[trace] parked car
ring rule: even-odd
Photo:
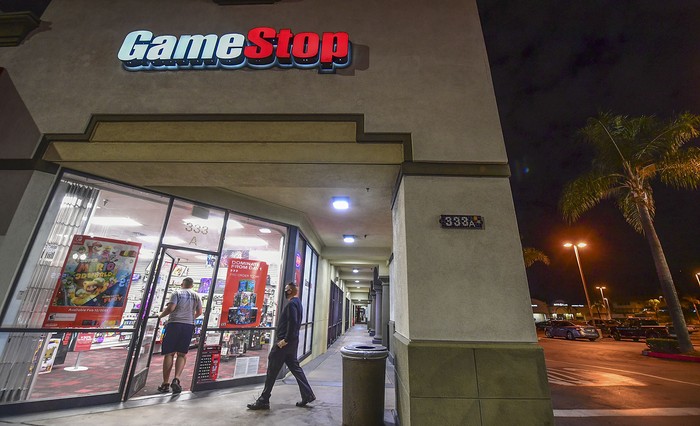
[[[546,321],[536,322],[535,321],[535,326],[537,330],[543,330],[548,326],[551,324],[551,320],[544,320]]]
[[[639,318],[626,318],[620,325],[610,327],[610,333],[615,340],[630,339],[637,341],[640,339],[669,337],[669,333],[666,327],[659,324],[656,320]]]
[[[574,340],[580,338],[584,338],[593,341],[599,339],[600,335],[595,327],[584,323],[577,323],[569,321],[551,321],[551,324],[545,328],[545,336],[549,338],[558,337],[563,337],[569,340]]]
[[[620,322],[616,320],[596,319],[592,319],[587,322],[587,324],[595,327],[601,331],[603,337],[611,337],[610,327],[619,326]]]
[[[667,329],[669,337],[675,338],[677,337],[674,328],[673,323],[666,323],[665,326]],[[691,334],[697,331],[698,331],[698,326],[697,326],[693,324],[687,324],[686,322],[686,326],[689,334]]]

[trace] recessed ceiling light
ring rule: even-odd
[[[186,242],[182,239],[178,237],[172,236],[167,236],[163,239],[163,243],[167,244],[178,245]],[[159,236],[139,236],[138,239],[148,242],[152,242],[153,243],[158,242],[159,238]]]
[[[359,269],[357,268],[353,268],[352,272],[354,273],[358,273],[359,271]]]
[[[349,207],[349,201],[350,203],[349,197],[332,197],[332,206],[337,210],[347,210]]]
[[[355,283],[359,283],[360,281],[359,280],[355,280]]]
[[[266,246],[269,244],[264,240],[257,237],[230,237],[225,239],[225,244],[230,247],[257,247]]]
[[[346,243],[354,243],[355,241],[355,236],[353,235],[343,235],[343,241]]]
[[[259,232],[265,234],[270,234],[272,231],[268,228],[261,228],[260,227]]]
[[[117,226],[131,227],[134,226],[142,226],[142,224],[130,218],[126,217],[94,217],[90,220],[90,224],[94,225]]]

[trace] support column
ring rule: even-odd
[[[382,319],[382,290],[381,281],[377,278],[372,285],[376,293],[374,310],[375,322],[375,333],[373,338],[372,343],[377,344],[381,344],[383,331],[382,324],[383,324]]]
[[[370,303],[367,310],[369,318],[368,321],[368,331],[370,336],[375,336],[375,314],[374,310],[376,305],[376,293],[372,286],[371,288],[370,293]]]
[[[554,425],[553,414],[543,353],[532,325],[531,303],[508,178],[487,175],[488,167],[483,165],[482,176],[431,175],[403,175],[392,210],[394,262],[392,285],[396,300],[395,331],[392,341],[395,358],[397,408],[402,426],[434,424],[484,425]],[[444,229],[438,222],[441,214],[481,215],[486,225],[483,229]],[[494,310],[499,311],[499,321],[493,321]]]
[[[390,301],[389,278],[388,276],[380,277],[382,292],[382,307],[381,311],[382,324],[381,328],[382,332],[382,340],[381,344],[386,347],[390,349],[390,336],[388,332],[389,319],[390,311]]]

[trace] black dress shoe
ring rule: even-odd
[[[247,403],[247,408],[251,410],[265,410],[270,408],[269,402],[262,400],[259,399],[254,402],[256,403],[248,404]]]
[[[296,403],[296,406],[299,407],[304,407],[309,403],[315,401],[316,399],[315,395],[312,394],[312,395],[306,398],[302,398],[302,401]]]

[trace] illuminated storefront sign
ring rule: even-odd
[[[287,68],[318,68],[320,73],[334,73],[336,69],[347,67],[351,62],[351,44],[347,32],[325,32],[320,35],[310,32],[292,33],[290,29],[282,29],[278,31],[269,27],[257,27],[250,30],[247,36],[239,33],[229,33],[219,36],[215,34],[199,35],[154,35],[151,31],[143,30],[133,31],[126,36],[118,53],[118,57],[126,69],[131,71],[152,70],[205,69],[235,69],[246,67],[257,69],[265,69],[274,67]]]

